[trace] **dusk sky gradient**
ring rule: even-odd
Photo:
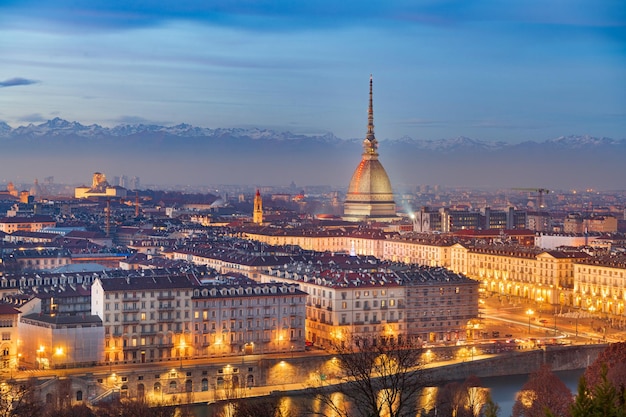
[[[395,139],[406,135],[420,140],[469,136],[477,139],[516,142],[527,140],[539,141],[573,133],[626,139],[626,3],[622,0],[486,0],[476,1],[232,0],[215,1],[169,0],[13,0],[0,1],[0,119],[15,127],[59,117],[84,124],[111,126],[124,123],[191,124],[208,128],[250,126],[305,133],[332,132],[341,138],[360,138],[365,134],[369,74],[374,75],[374,107],[377,139]]]

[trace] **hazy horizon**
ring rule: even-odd
[[[426,152],[387,139],[435,140],[465,137],[513,145],[575,135],[620,139],[626,138],[626,18],[622,2],[581,0],[477,1],[390,0],[383,2],[321,0],[313,2],[274,0],[213,2],[149,0],[125,1],[20,0],[0,3],[0,54],[0,119],[14,127],[60,118],[86,125],[155,124],[169,126],[185,123],[207,128],[253,127],[320,135],[331,132],[342,139],[362,139],[366,133],[369,79],[373,73],[375,133],[381,144],[380,158],[394,184],[431,184],[486,187],[523,186],[549,188],[624,188],[624,146],[561,152],[542,145],[480,153],[479,148]],[[281,141],[229,143],[182,140],[178,148],[155,137],[146,142],[113,140],[115,149],[99,143],[61,136],[47,141],[7,145],[0,149],[0,179],[14,180],[52,176],[65,183],[89,182],[93,171],[102,171],[109,177],[118,175],[139,176],[145,183],[194,184],[347,184],[361,156],[358,140],[329,150],[314,141],[285,146]]]

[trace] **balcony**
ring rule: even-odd
[[[175,298],[175,296],[173,295],[160,295],[162,296],[158,296],[157,299],[159,301],[174,300]]]

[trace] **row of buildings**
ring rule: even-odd
[[[248,238],[274,245],[298,245],[307,250],[345,252],[398,262],[446,268],[479,281],[487,291],[534,301],[540,300],[550,305],[575,308],[623,318],[626,316],[626,270],[623,266],[626,256],[618,253],[609,256],[611,245],[622,246],[624,241],[605,238],[585,241],[596,245],[596,249],[584,251],[576,248],[543,249],[534,245],[530,246],[507,243],[503,234],[497,243],[476,239],[468,240],[448,235],[418,234],[385,234],[381,232],[363,233],[344,233],[340,231],[317,231],[312,233],[265,228],[261,229],[251,229],[243,234]],[[590,264],[595,265],[593,271],[599,278],[590,279]],[[569,237],[564,237],[562,241],[571,241]]]
[[[0,288],[13,307],[4,317],[12,333],[2,340],[4,366],[9,368],[23,365],[42,368],[95,363],[138,363],[218,356],[300,351],[305,349],[307,340],[323,347],[351,337],[365,338],[375,341],[452,341],[474,337],[474,320],[478,315],[478,282],[441,268],[418,267],[380,261],[374,258],[336,254],[308,253],[290,258],[275,256],[239,257],[239,274],[206,274],[210,269],[190,267],[192,272],[151,269],[52,274],[44,272],[25,274],[18,278],[7,276],[0,277]],[[221,269],[236,266],[224,263]],[[245,268],[246,264],[255,264],[256,268]]]

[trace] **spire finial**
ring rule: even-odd
[[[373,102],[373,77],[371,73],[370,75],[369,105],[368,112],[368,125],[366,137],[363,143],[364,149],[364,155],[366,154],[370,156],[375,158],[377,155],[377,141],[375,137],[374,130]]]
[[[370,133],[372,136],[374,133],[374,129],[373,106],[373,78],[372,74],[370,74],[369,97],[368,120],[368,128],[367,132],[369,137]]]

